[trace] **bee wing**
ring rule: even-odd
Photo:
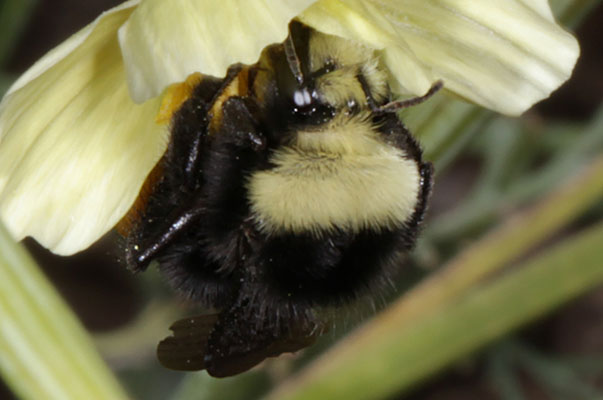
[[[176,370],[191,371],[206,369],[205,362],[208,341],[211,333],[218,319],[218,314],[208,314],[189,317],[175,322],[170,328],[173,332],[172,336],[168,337],[159,343],[157,350],[157,355],[160,362],[165,367]]]
[[[288,352],[295,352],[313,344],[323,330],[311,323],[302,323],[292,320],[285,331],[278,331],[271,326],[253,318],[246,318],[236,309],[229,309],[217,314],[209,314],[190,317],[175,322],[170,328],[174,334],[160,342],[157,349],[157,355],[161,364],[170,370],[193,371],[206,369],[211,376],[218,377],[232,376],[248,370],[270,357],[275,357]]]
[[[317,337],[322,333],[322,329],[317,329],[317,325],[309,320],[292,318],[276,326],[255,313],[250,313],[244,309],[234,307],[222,313],[209,338],[206,359],[206,368],[209,374],[215,377],[223,377],[232,376],[248,370],[270,357],[275,357],[287,352],[295,352],[313,344]]]
[[[307,336],[306,335],[297,337],[291,336],[285,336],[277,338],[271,343],[267,345],[259,341],[250,341],[248,350],[241,352],[231,352],[225,357],[210,360],[212,365],[207,367],[208,373],[215,377],[226,377],[235,375],[246,371],[257,365],[266,359],[272,357],[277,357],[284,353],[294,353],[313,344],[316,340],[316,336]],[[257,348],[253,345],[259,345]]]

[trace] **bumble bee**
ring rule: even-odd
[[[147,181],[138,204],[130,215],[130,228],[126,238],[127,261],[133,271],[145,270],[152,260],[177,290],[214,312],[177,321],[171,328],[174,334],[158,344],[158,358],[166,367],[179,370],[207,370],[212,376],[223,377],[243,372],[269,357],[298,350],[311,344],[326,328],[321,310],[345,305],[367,295],[382,292],[400,266],[400,257],[414,245],[432,186],[432,164],[423,161],[419,145],[394,112],[427,99],[442,86],[439,82],[424,96],[404,101],[392,101],[386,71],[375,52],[354,42],[318,32],[294,20],[286,42],[265,48],[257,64],[232,66],[224,79],[202,76],[186,100],[171,116],[171,138],[167,151]]]

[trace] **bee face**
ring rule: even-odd
[[[294,21],[285,43],[267,48],[255,66],[233,66],[224,80],[203,76],[186,102],[173,114],[171,142],[149,187],[144,206],[133,211],[132,227],[126,237],[126,252],[130,269],[144,270],[154,259],[175,288],[216,313],[181,320],[171,327],[175,334],[159,344],[159,360],[169,368],[185,370],[207,369],[212,376],[228,376],[244,371],[268,357],[298,350],[312,343],[328,323],[319,316],[323,307],[342,306],[370,293],[382,293],[400,266],[400,257],[413,246],[429,198],[432,176],[431,164],[422,162],[420,147],[393,112],[401,103],[391,103],[386,72],[373,52],[354,43],[317,32]]]

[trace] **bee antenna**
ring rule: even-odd
[[[301,64],[299,58],[297,54],[291,33],[290,33],[287,38],[284,44],[284,48],[287,61],[292,73],[297,81],[301,85],[304,81],[304,77],[301,68]]]
[[[439,80],[434,83],[425,95],[403,100],[390,102],[378,108],[380,112],[390,113],[422,103],[427,100],[444,87],[443,81]]]

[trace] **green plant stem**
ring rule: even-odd
[[[3,0],[0,4],[0,66],[3,66],[11,54],[18,39],[26,25],[32,12],[38,1],[39,0]]]
[[[603,270],[599,262],[603,257],[603,230],[602,226],[518,269],[513,273],[480,289],[475,289],[486,276],[490,276],[571,221],[591,205],[603,197],[603,157],[599,157],[586,172],[530,210],[517,216],[454,259],[450,264],[418,286],[369,324],[356,331],[271,395],[270,399],[310,399],[317,398],[374,399],[406,388],[441,368],[459,356],[473,350],[544,312],[603,281]]]
[[[475,136],[481,132],[485,124],[490,121],[494,114],[487,110],[449,96],[439,94],[427,102],[401,113],[401,119],[421,142],[422,146],[425,150],[425,159],[434,161],[436,172],[445,169]]]
[[[510,343],[509,346],[514,358],[519,365],[533,377],[540,381],[542,385],[555,393],[559,394],[562,398],[570,398],[576,400],[590,400],[603,398],[603,394],[596,388],[587,383],[586,379],[571,368],[571,366],[557,360],[541,355],[534,350],[518,343]]]
[[[117,400],[128,398],[96,351],[92,343],[82,327],[66,305],[51,286],[22,246],[14,242],[4,227],[0,226],[0,370],[6,382],[21,399],[58,399],[62,400],[75,399],[102,399]]]
[[[512,367],[509,351],[503,346],[496,346],[497,348],[488,356],[489,364],[489,374],[491,383],[499,395],[501,400],[527,400],[523,394],[520,383]]]
[[[603,148],[603,106],[583,130],[574,129],[571,144],[561,145],[551,161],[535,172],[525,173],[511,178],[512,184],[507,186],[504,181],[509,179],[508,173],[518,161],[514,157],[524,146],[523,142],[513,143],[515,138],[525,135],[525,132],[517,130],[509,120],[497,119],[493,125],[498,133],[489,135],[492,139],[486,148],[493,149],[486,157],[487,162],[480,182],[475,185],[474,191],[467,195],[467,200],[461,203],[458,207],[435,219],[426,228],[424,236],[435,241],[446,240],[472,231],[477,227],[491,224],[509,209],[514,208],[536,198],[539,194],[548,192],[560,182],[575,172]]]
[[[593,8],[600,4],[601,0],[550,0],[551,8],[558,19],[563,25],[571,27],[576,27],[587,15]]]
[[[248,400],[258,398],[260,394],[265,392],[270,384],[270,380],[265,371],[251,371],[228,379],[228,381],[222,380],[217,380],[204,373],[191,374],[185,377],[179,390],[169,399],[174,400],[189,400],[242,399]]]
[[[423,310],[448,301],[477,282],[517,259],[529,249],[543,242],[564,226],[573,220],[591,205],[603,198],[603,155],[592,163],[579,177],[562,187],[535,206],[514,216],[498,229],[468,248],[441,270],[407,294],[406,306],[408,317],[416,310]]]

